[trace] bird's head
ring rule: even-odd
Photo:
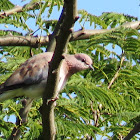
[[[78,62],[79,60],[80,66],[82,69],[80,70],[88,69],[89,68],[93,70],[94,70],[93,65],[92,67],[93,61],[92,60],[87,54],[79,53],[80,54],[76,54],[74,55],[77,60]]]
[[[92,62],[92,60],[87,54],[79,53],[74,55],[69,55],[66,57],[65,58],[70,70],[70,72],[71,70],[73,74],[74,73],[82,70],[89,69],[89,68],[93,70],[95,69],[92,67],[93,60]]]

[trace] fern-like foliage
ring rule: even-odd
[[[93,60],[94,71],[89,70],[81,72],[72,76],[69,80],[58,101],[55,109],[56,131],[56,139],[85,139],[89,137],[96,139],[98,135],[105,136],[109,139],[118,139],[127,135],[134,125],[140,121],[140,68],[139,64],[140,60],[139,39],[140,38],[138,30],[118,26],[124,23],[136,20],[136,18],[128,15],[113,13],[104,13],[98,17],[89,13],[84,10],[80,10],[79,13],[80,17],[79,22],[82,23],[88,22],[95,25],[95,28],[105,29],[110,28],[114,28],[106,33],[94,35],[90,39],[71,42],[68,46],[68,53],[72,54],[77,53],[87,53]],[[63,3],[62,0],[33,0],[28,4],[26,6],[21,13],[14,13],[6,17],[0,19],[0,24],[13,25],[19,29],[21,28],[28,33],[33,31],[25,23],[31,18],[33,18],[40,30],[47,32],[53,31],[57,22],[57,20],[52,19],[48,20],[53,12],[52,13],[54,6],[58,6],[58,11]],[[27,47],[16,47],[0,46],[0,83],[3,83],[18,67],[22,63],[33,55],[43,52],[43,48],[34,49]],[[15,99],[6,101],[0,104],[0,137],[3,139],[8,139],[14,127],[17,127],[13,121],[11,122],[11,117],[15,116],[20,118],[19,111],[22,107],[20,100],[22,97]],[[28,139],[32,140],[41,138],[42,129],[41,116],[39,110],[42,103],[41,98],[34,101],[28,116],[28,122],[20,127],[21,131],[23,132],[20,137],[22,139]],[[9,0],[0,0],[0,10],[5,11],[15,7]],[[11,35],[22,35],[23,31],[5,30],[0,30],[0,36]],[[38,2],[38,6],[33,9],[28,9],[29,6],[36,2]],[[108,86],[114,77],[114,80],[110,88]],[[47,10],[46,18],[43,18],[44,14]],[[119,48],[119,52],[115,50]],[[125,61],[121,59],[125,57]],[[115,30],[114,27],[118,27]]]
[[[104,47],[109,45],[110,44],[112,45],[112,49],[114,47],[120,47],[125,54],[126,58],[130,60],[130,59],[135,61],[138,62],[139,62],[139,54],[140,56],[139,49],[139,42],[140,44],[139,39],[140,35],[138,31],[135,29],[121,27],[119,28],[115,29],[117,30],[110,31],[107,33],[105,33],[97,35],[92,36],[89,42],[91,47],[95,48],[95,46],[98,50],[99,47],[96,45],[102,44]]]
[[[138,106],[140,105],[139,84],[139,64],[138,66],[139,60],[139,32],[134,29],[120,27],[118,29],[110,31],[107,33],[100,34],[92,36],[89,41],[79,41],[73,42],[69,45],[69,49],[71,53],[79,52],[83,51],[88,54],[93,58],[95,71],[93,72],[89,71],[81,72],[82,78],[76,78],[75,76],[69,81],[65,92],[72,95],[74,91],[76,97],[73,99],[78,100],[78,104],[84,105],[85,115],[83,116],[81,112],[80,118],[86,122],[85,125],[89,124],[89,122],[93,122],[91,124],[101,129],[103,126],[106,130],[101,135],[110,138],[110,134],[109,136],[108,133],[112,132],[112,139],[119,139],[119,136],[126,136],[128,132],[135,124],[139,122],[140,111]],[[117,79],[113,83],[110,90],[108,90],[108,85],[118,71]],[[71,120],[73,120],[69,114],[66,110],[64,114]],[[116,52],[116,48],[120,48],[120,52]],[[122,59],[125,55],[125,59],[121,65]],[[88,112],[92,114],[87,117]],[[97,129],[97,132],[100,136],[100,132]],[[72,49],[74,45],[77,49]],[[75,118],[76,114],[74,110],[75,116]],[[131,123],[133,119],[133,124]]]
[[[90,27],[94,22],[95,27],[98,25],[105,29],[107,28],[107,26],[104,21],[99,18],[101,17],[98,17],[87,12],[88,11],[83,10],[79,10],[80,17],[79,22],[81,23],[83,21],[85,22],[83,23],[88,22],[90,23]]]
[[[104,12],[100,17],[100,19],[104,21],[106,25],[111,27],[112,28],[117,27],[115,26],[121,25],[125,23],[127,22],[125,21],[129,22],[137,20],[137,17],[135,17],[128,15],[121,14],[112,12]]]

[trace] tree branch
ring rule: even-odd
[[[56,131],[55,129],[54,116],[54,112],[55,102],[52,102],[52,101],[47,104],[48,100],[56,97],[58,93],[57,92],[57,87],[59,80],[59,75],[58,75],[60,67],[61,60],[63,59],[62,55],[65,51],[67,44],[69,41],[71,32],[71,28],[72,28],[77,18],[77,9],[76,4],[77,6],[77,1],[75,0],[65,0],[64,3],[63,10],[61,14],[62,19],[61,17],[60,28],[59,33],[55,36],[56,45],[53,57],[49,67],[49,72],[47,81],[46,90],[44,94],[43,95],[43,104],[41,109],[43,129],[43,139],[46,140],[54,140],[55,138]]]
[[[37,3],[30,4],[26,4],[23,6],[16,6],[13,8],[9,10],[2,12],[0,12],[0,18],[5,18],[5,17],[13,14],[19,12],[23,12],[24,9],[31,10],[35,9],[35,8],[39,9],[39,7],[40,9],[39,4],[43,4],[42,3],[36,2]]]
[[[137,123],[127,136],[123,139],[125,140],[130,140],[133,136],[139,132],[140,132],[140,122],[138,123]]]
[[[56,38],[59,34],[61,30],[61,25],[62,27],[61,23],[62,25],[65,15],[65,11],[64,10],[66,9],[63,8],[62,14],[61,14],[59,19],[54,30],[54,31],[50,36],[50,43],[49,41],[47,51],[50,52],[54,52],[56,45]]]
[[[42,37],[34,36],[36,37],[28,36],[23,37],[25,36],[7,36],[5,37],[0,37],[0,46],[32,46],[32,48],[38,48],[40,46],[46,45],[49,41],[49,37],[47,36],[40,36]]]
[[[61,21],[63,18],[62,14],[56,26],[56,29],[51,36],[52,37],[46,36],[39,36],[41,37],[35,36],[6,36],[0,37],[0,46],[32,46],[32,48],[37,48],[35,47],[47,45],[49,44],[50,47],[47,49],[50,51],[54,51],[54,48],[50,46],[54,46],[56,45],[55,41],[55,37],[56,37],[60,30],[60,28],[58,28],[62,25],[60,25]],[[74,32],[71,33],[70,42],[78,40],[88,39],[93,35],[97,34],[106,33],[110,31],[112,31],[118,28],[117,26],[117,28],[107,29],[91,30],[81,30]],[[130,22],[123,25],[121,26],[124,27],[135,29],[140,29],[140,21],[136,21],[134,22]],[[51,38],[51,42],[50,40],[49,38]]]
[[[11,135],[8,140],[19,140],[20,137],[22,132],[21,132],[20,128],[23,123],[27,122],[28,112],[29,112],[32,105],[32,101],[34,100],[31,99],[26,100],[28,101],[24,100],[23,99],[22,104],[24,107],[20,109],[19,114],[21,118],[17,117],[16,123],[16,127],[14,127],[12,132]]]

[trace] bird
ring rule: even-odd
[[[47,80],[49,68],[49,64],[51,61],[54,53],[52,52],[46,52],[35,55],[27,60],[22,64],[19,67],[5,82],[0,85],[0,102],[2,102],[8,99],[14,98],[16,97],[23,96],[31,98],[35,98],[42,97],[44,92]],[[59,82],[57,88],[57,92],[60,92],[64,87],[66,83],[66,82],[73,74],[83,70],[90,69],[94,70],[93,65],[92,67],[93,62],[91,58],[86,54],[82,53],[78,53],[76,54],[63,54],[64,59],[63,59],[60,67],[59,76]]]

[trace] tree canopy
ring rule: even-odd
[[[140,21],[134,16],[111,12],[105,12],[99,16],[93,15],[84,10],[77,11],[77,0],[32,0],[24,6],[17,6],[10,2],[10,0],[0,0],[0,25],[6,27],[7,29],[0,30],[0,83],[4,82],[19,66],[23,62],[34,55],[40,53],[47,51],[55,51],[55,58],[59,58],[53,60],[52,67],[57,66],[56,68],[58,68],[61,61],[60,56],[65,52],[70,54],[81,53],[86,53],[92,58],[93,62],[94,71],[89,70],[83,71],[74,75],[70,78],[62,92],[61,92],[54,108],[55,123],[54,121],[55,128],[54,133],[56,130],[55,139],[89,139],[97,139],[99,136],[108,139],[124,139],[126,140],[139,138],[140,124],[140,64],[139,66],[140,60],[140,35],[139,31],[140,27]],[[46,99],[45,97],[31,101],[29,99],[25,100],[25,97],[19,97],[19,98],[8,100],[0,104],[0,139],[28,139],[32,140],[39,139],[45,139],[44,133],[51,127],[52,123],[47,117],[49,113],[46,116],[47,111],[49,112],[50,106],[46,107]],[[53,13],[54,7],[59,11],[63,11],[58,19],[50,19]],[[82,27],[75,31],[73,28],[77,21]],[[94,28],[88,31],[84,23],[87,23]],[[34,22],[33,25],[37,28],[29,28],[30,22]],[[44,121],[48,121],[51,126],[45,126]],[[10,120],[16,116],[16,122]],[[45,92],[48,93],[50,88]],[[51,96],[53,98],[53,90]],[[57,76],[52,78],[57,78]]]

